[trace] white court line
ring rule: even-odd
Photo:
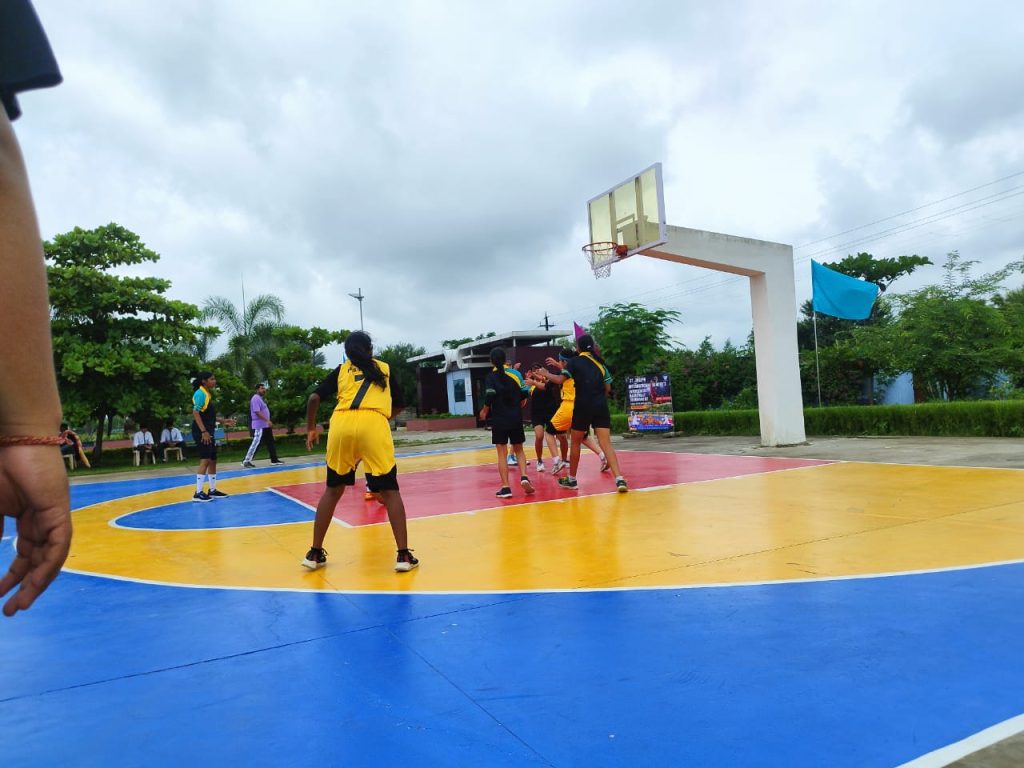
[[[264,586],[257,587],[225,584],[197,584],[126,577],[66,567],[62,571],[98,578],[163,586],[202,589],[222,589],[269,592],[312,592],[328,594],[357,595],[384,595],[463,596],[594,593],[609,592],[658,592],[703,589],[721,589],[768,586],[784,587],[788,585],[882,579],[926,575],[982,569],[1024,564],[1023,559],[937,568],[884,573],[863,574],[780,580],[769,580],[742,582],[722,582],[674,585],[609,587],[549,588],[476,590],[394,590],[316,589]]]
[[[244,525],[195,528],[156,528],[121,525],[118,521],[145,511],[154,510],[179,504],[194,503],[190,497],[187,501],[175,501],[148,507],[144,507],[121,514],[107,521],[108,526],[117,530],[132,531],[141,531],[161,533],[186,532],[198,532],[248,529],[300,524],[304,524],[309,521],[295,521],[276,523],[256,523]],[[275,490],[268,487],[255,491],[231,494],[232,499]],[[306,508],[316,509],[283,494],[278,494]],[[101,502],[90,506],[97,506],[111,502]],[[127,496],[117,500],[121,500],[135,497]],[[206,503],[217,504],[221,502],[214,501]],[[138,495],[146,495],[150,492]]]
[[[265,490],[276,494],[282,498],[314,512],[316,512],[316,507],[300,500],[281,491],[274,487],[267,487]],[[332,515],[331,522],[347,528],[353,528],[354,526]],[[280,523],[275,525],[294,524],[296,521],[289,523]],[[308,523],[308,521],[297,521],[299,522]]]
[[[962,740],[933,751],[901,765],[895,768],[941,768],[972,754],[1024,731],[1024,713],[985,729]]]

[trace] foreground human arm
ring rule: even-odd
[[[61,407],[57,390],[49,325],[49,304],[41,240],[20,150],[6,113],[0,109],[0,274],[0,324],[6,331],[0,335],[0,437],[37,437],[57,435],[61,419]],[[56,577],[67,556],[71,540],[70,506],[67,477],[59,448],[53,445],[17,445],[0,448],[0,534],[3,527],[3,516],[16,517],[17,553],[8,571],[0,581],[0,597],[21,585],[2,607],[8,617],[27,609]]]

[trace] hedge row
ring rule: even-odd
[[[1024,437],[1024,400],[980,401],[877,406],[845,406],[804,409],[805,428],[807,435],[859,436],[863,435],[882,436],[888,435],[970,437]],[[685,435],[760,435],[758,410],[679,412],[674,413],[675,430]],[[612,415],[612,430],[618,433],[627,432],[626,415]]]

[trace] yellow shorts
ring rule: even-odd
[[[562,401],[553,417],[550,421],[551,428],[557,433],[562,433],[568,431],[571,425],[574,406],[574,401]]]
[[[396,465],[393,441],[389,421],[378,411],[343,410],[333,412],[330,422],[326,456],[327,466],[339,475],[346,475],[353,471],[361,461],[365,472],[374,475],[387,475]]]

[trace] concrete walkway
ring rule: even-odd
[[[625,435],[612,437],[616,450],[641,450],[689,453],[821,459],[865,462],[1024,469],[1024,440],[1016,438],[871,437],[810,437],[806,444],[774,448],[761,447],[757,436],[694,436]],[[428,450],[441,450],[464,447],[485,447],[490,445],[490,432],[477,429],[442,432],[408,432],[401,430],[394,433],[396,451],[399,455]],[[194,472],[194,465],[187,461],[155,466],[149,469],[72,477],[72,484],[112,481],[127,478],[146,478]],[[323,460],[325,441],[321,441],[318,451],[307,455],[288,457],[285,462],[299,464]],[[225,471],[241,468],[238,461],[221,461],[219,469]],[[526,454],[532,460],[534,456],[532,434],[527,433]],[[267,466],[266,460],[258,460],[257,467]]]

